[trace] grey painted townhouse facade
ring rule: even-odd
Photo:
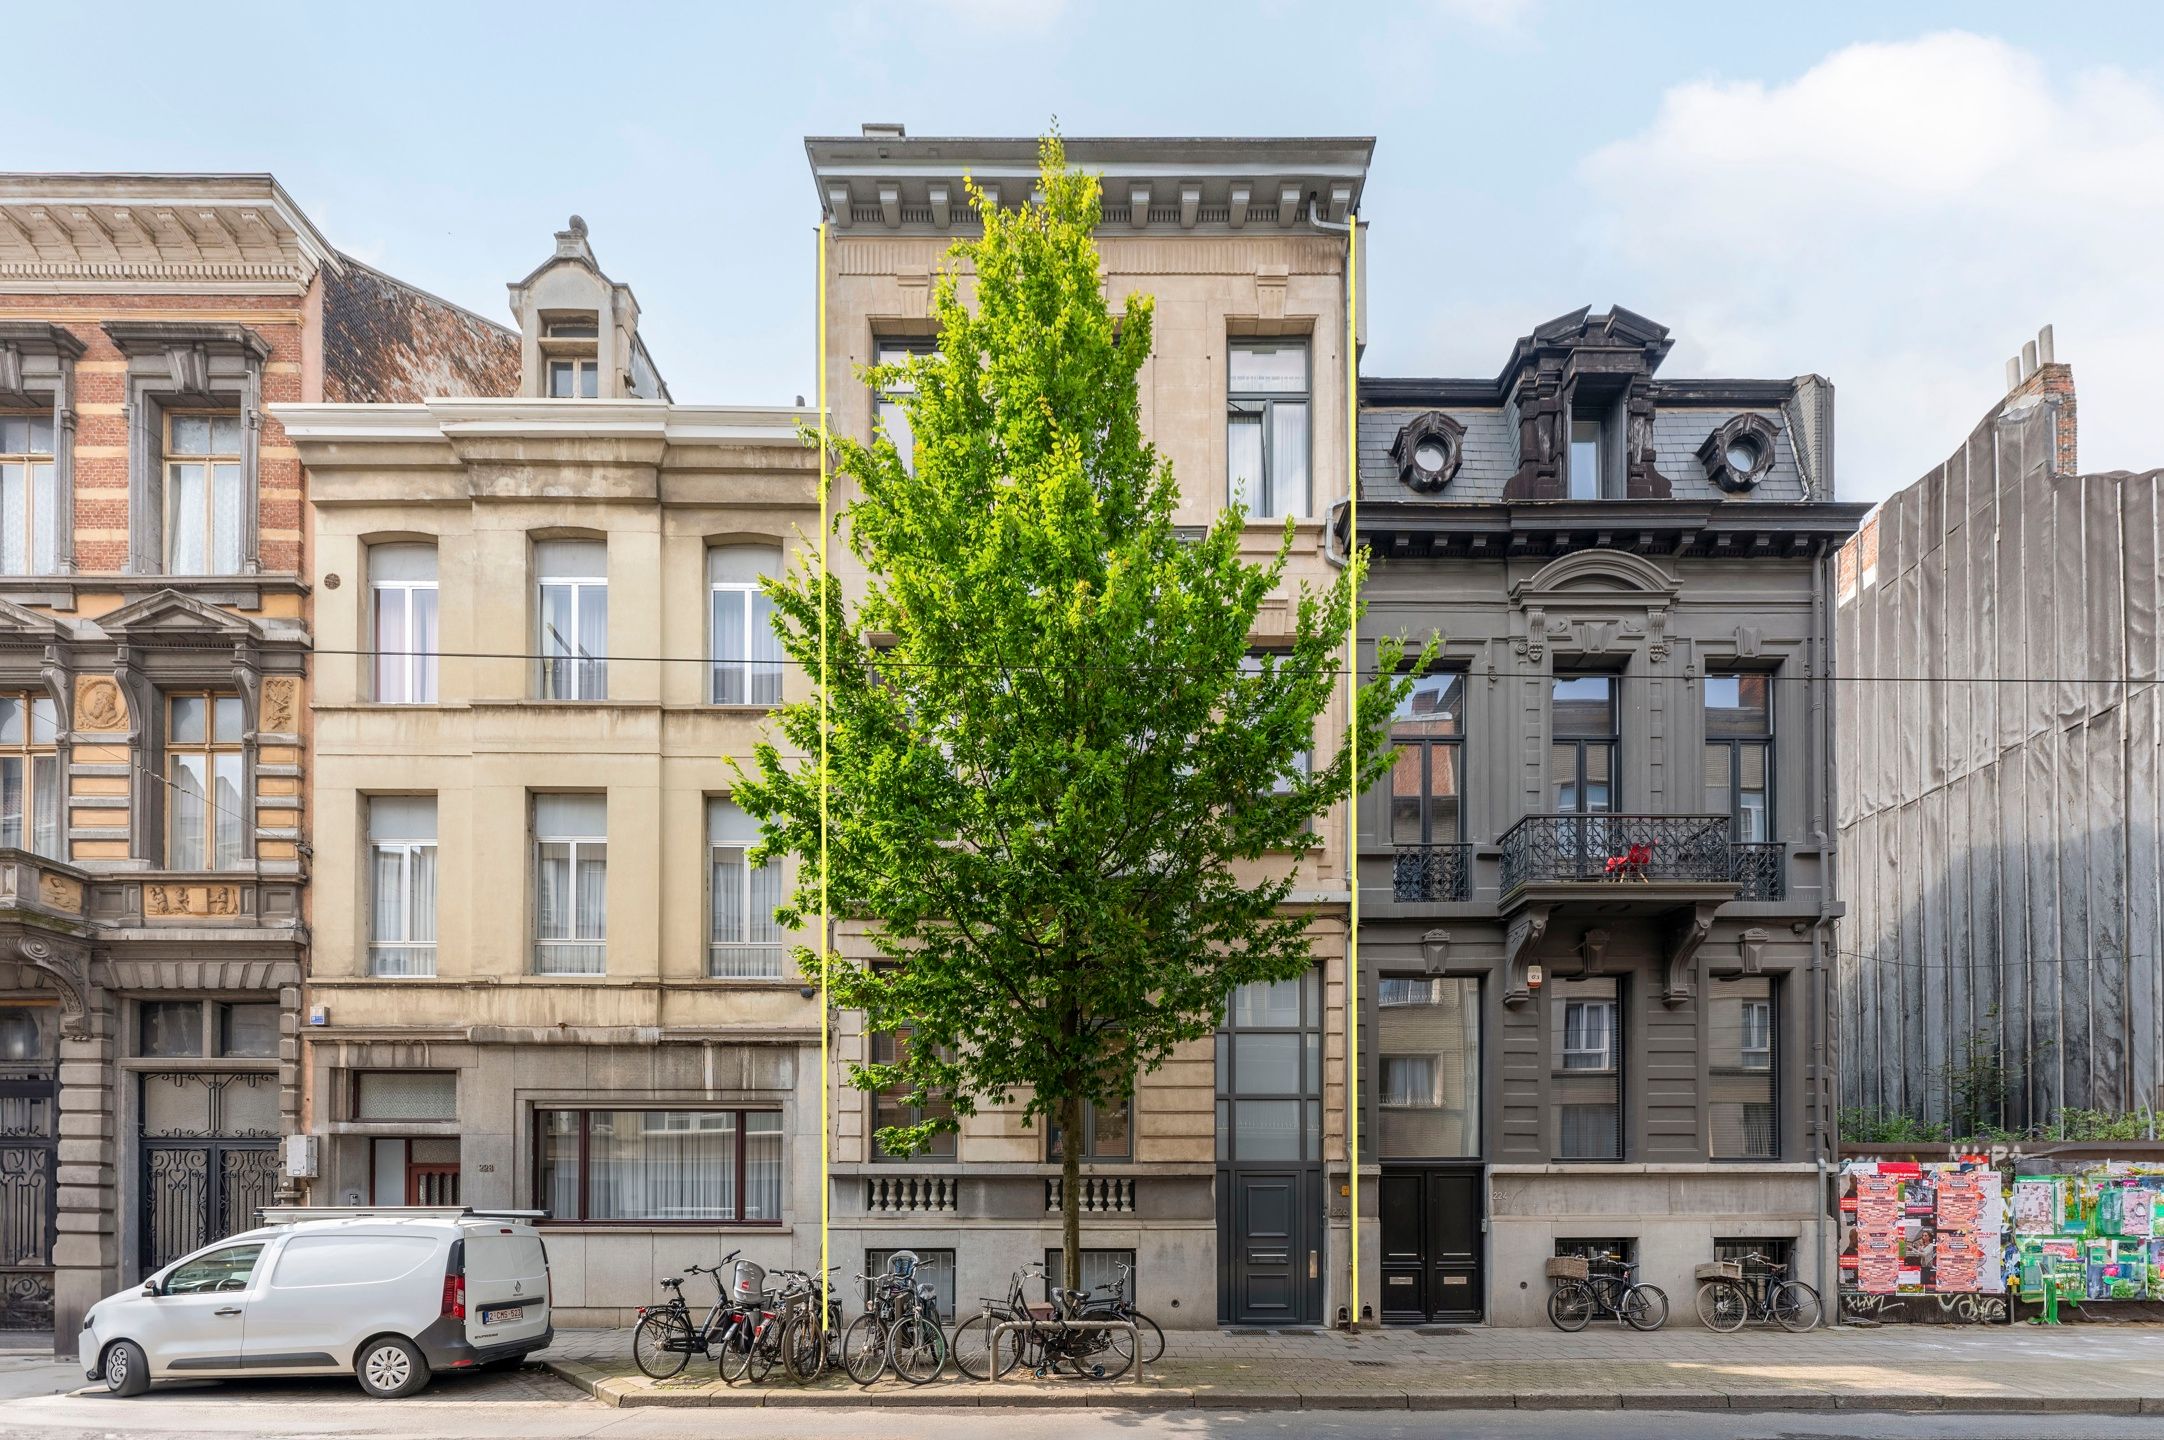
[[[1832,558],[1867,508],[1834,499],[1831,388],[1824,380],[1672,380],[1656,374],[1672,343],[1665,328],[1618,308],[1560,316],[1518,341],[1495,379],[1362,381],[1358,541],[1374,548],[1362,653],[1380,636],[1441,637],[1441,660],[1398,713],[1392,778],[1365,797],[1360,816],[1363,1170],[1375,1183],[1382,1322],[1541,1322],[1545,1258],[1582,1247],[1621,1248],[1674,1297],[1690,1296],[1692,1266],[1735,1244],[1786,1251],[1823,1290],[1830,1254],[1821,1167],[1834,1153],[1827,1003],[1833,923]]]

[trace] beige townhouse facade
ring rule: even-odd
[[[1273,554],[1288,515],[1297,521],[1284,594],[1268,604],[1253,640],[1258,650],[1287,643],[1298,584],[1327,585],[1341,562],[1328,528],[1348,493],[1348,243],[1373,144],[1367,139],[1069,139],[1068,163],[1103,176],[1100,254],[1114,312],[1138,292],[1155,296],[1155,349],[1141,376],[1143,424],[1182,482],[1181,522],[1204,527],[1236,499],[1248,508],[1250,555]],[[1325,1323],[1350,1304],[1350,1185],[1345,1092],[1349,815],[1341,806],[1321,822],[1325,844],[1304,863],[1289,904],[1310,917],[1316,968],[1303,980],[1232,996],[1224,1031],[1143,1078],[1129,1108],[1090,1116],[1084,1138],[1084,1274],[1094,1283],[1131,1262],[1139,1301],[1167,1326]],[[928,299],[951,242],[977,233],[964,177],[1010,208],[1029,199],[1039,177],[1036,140],[909,137],[900,126],[865,126],[860,135],[806,141],[825,231],[823,354],[831,425],[867,440],[880,422],[900,440],[900,406],[864,386],[859,366],[937,343]],[[948,1300],[1004,1292],[1010,1270],[1057,1253],[1059,1167],[1042,1128],[1023,1128],[1015,1111],[980,1113],[933,1152],[905,1158],[881,1154],[873,1132],[905,1115],[849,1086],[845,1069],[868,1045],[857,1016],[839,1016],[832,1086],[834,1261],[845,1268],[904,1245],[928,1259]],[[1365,1295],[1373,1296],[1373,1219],[1363,1219]],[[1339,743],[1342,707],[1317,728],[1319,750]],[[854,588],[864,583],[838,545],[836,568]],[[842,949],[869,956],[867,942],[843,928]],[[845,475],[834,482],[837,511],[852,498]]]
[[[731,757],[748,761],[771,707],[806,683],[781,663],[757,580],[776,573],[816,523],[816,456],[796,431],[806,413],[675,404],[640,340],[633,292],[604,275],[575,216],[544,265],[510,289],[522,363],[516,396],[407,405],[281,407],[280,417],[310,472],[316,529],[317,651],[314,947],[305,1028],[309,1132],[318,1142],[311,1204],[461,1204],[546,1210],[558,1324],[620,1323],[657,1293],[657,1279],[737,1248],[771,1266],[818,1254],[818,1012],[772,919],[784,872],[746,867],[751,822],[730,803]]]

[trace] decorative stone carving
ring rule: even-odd
[[[261,731],[274,734],[297,734],[298,682],[290,678],[266,679],[262,685]]]
[[[45,871],[39,875],[39,901],[50,908],[80,915],[84,907],[85,891],[81,882],[55,872]]]
[[[1756,976],[1763,973],[1764,950],[1771,933],[1763,928],[1754,927],[1744,931],[1739,938],[1739,954],[1742,974]]]
[[[1436,928],[1426,932],[1421,936],[1420,945],[1425,973],[1435,975],[1443,972],[1448,962],[1452,937],[1447,929]]]
[[[1771,469],[1776,455],[1777,427],[1766,417],[1752,412],[1737,415],[1711,431],[1695,453],[1710,480],[1729,493],[1743,493],[1755,487]]]
[[[1611,941],[1610,933],[1604,929],[1589,929],[1581,936],[1580,951],[1585,976],[1594,976],[1602,974],[1605,951]]]
[[[1503,998],[1505,1003],[1523,1003],[1532,997],[1525,970],[1548,927],[1553,906],[1531,906],[1513,920],[1506,935],[1504,961],[1506,990]]]
[[[125,730],[128,724],[127,708],[118,684],[113,679],[102,676],[79,677],[76,683],[76,729],[90,732],[111,732]]]
[[[240,896],[237,888],[229,885],[189,885],[160,883],[144,885],[143,911],[146,918],[233,916],[240,913]]]
[[[38,971],[53,983],[60,1000],[60,1030],[64,1038],[82,1039],[90,1037],[89,1008],[91,993],[88,947],[80,942],[44,937],[26,937],[15,941],[13,947],[23,963]]]
[[[1695,958],[1711,931],[1718,904],[1702,903],[1697,905],[1673,927],[1669,939],[1669,952],[1662,1001],[1671,1008],[1687,1003],[1695,993],[1694,974]]]
[[[1400,483],[1418,493],[1433,494],[1443,489],[1458,472],[1462,462],[1463,424],[1441,411],[1430,411],[1417,417],[1401,428],[1389,452],[1398,469]]]

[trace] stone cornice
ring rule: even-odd
[[[322,266],[339,264],[332,247],[270,175],[0,174],[0,293],[138,292],[303,293]]]

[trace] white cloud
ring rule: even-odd
[[[1949,33],[1841,49],[1789,83],[1707,80],[1672,87],[1646,129],[1587,155],[1578,174],[1591,199],[1587,233],[1595,269],[1636,288],[1615,298],[1674,327],[1679,346],[1667,369],[1678,374],[1778,374],[1815,369],[1833,378],[1839,394],[1841,488],[1850,498],[1881,498],[1949,455],[2000,391],[2003,363],[2043,322],[2055,322],[2059,357],[2076,365],[2084,470],[2164,466],[2164,447],[2147,421],[2153,341],[2164,319],[2164,268],[2155,259],[2164,227],[2164,96],[2118,69],[2056,74],[2031,54],[1991,37]]]

